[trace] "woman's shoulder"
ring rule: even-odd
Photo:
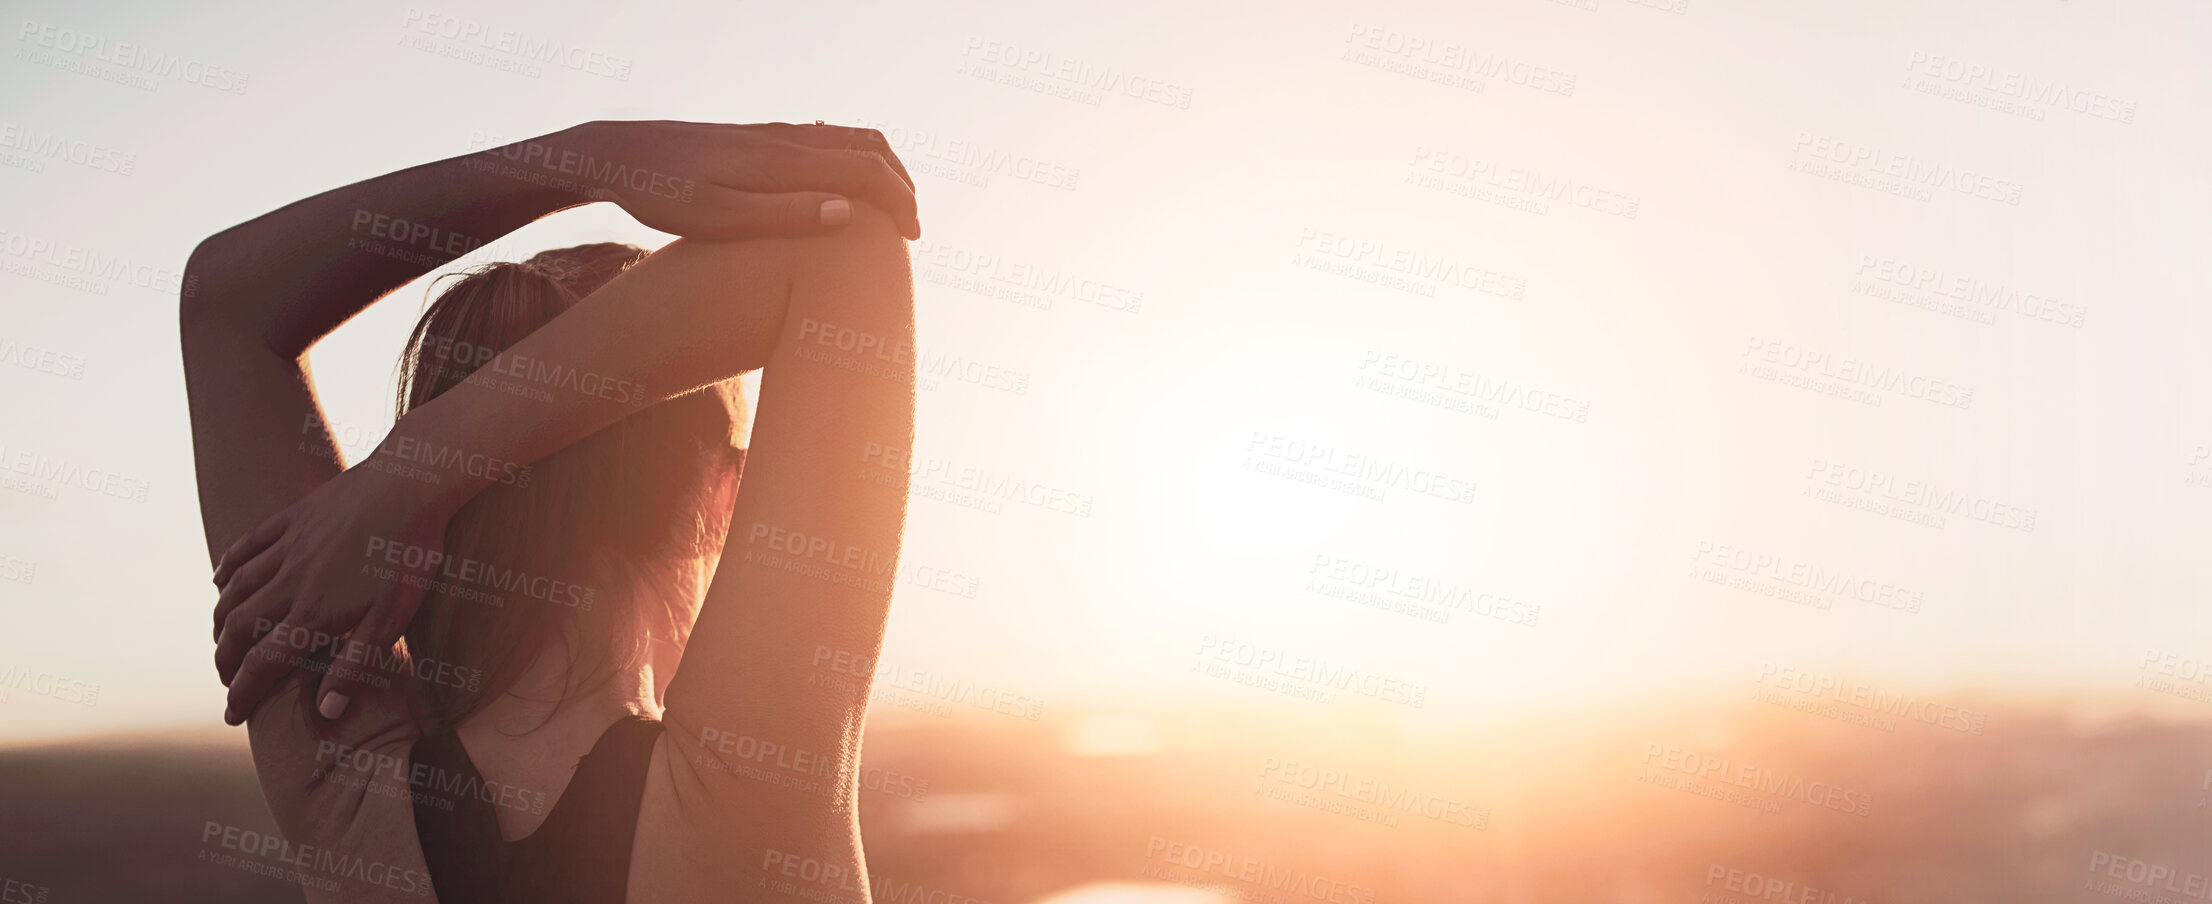
[[[321,675],[303,670],[286,678],[263,701],[249,722],[254,763],[266,801],[283,835],[283,846],[273,853],[302,885],[310,900],[424,900],[435,898],[415,827],[413,746],[419,737],[404,700],[391,690],[365,692],[338,722],[314,722],[302,702]]]

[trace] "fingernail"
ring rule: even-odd
[[[342,715],[350,702],[350,696],[336,691],[332,691],[325,694],[319,705],[319,712],[326,719],[335,720]]]
[[[845,225],[851,219],[851,206],[849,201],[840,199],[823,202],[820,208],[820,220],[822,225],[832,227]]]

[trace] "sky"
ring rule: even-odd
[[[177,273],[197,240],[295,199],[378,174],[597,119],[834,122],[880,128],[917,178],[926,236],[914,245],[923,365],[915,497],[885,663],[1042,700],[1051,712],[1278,705],[1301,662],[1347,667],[1423,693],[1422,705],[1348,693],[1326,711],[1427,727],[1502,713],[1628,707],[1801,674],[1908,694],[2120,693],[2146,677],[2169,682],[2154,703],[2211,699],[2212,408],[2207,397],[2207,278],[2212,10],[2195,3],[1756,4],[1723,0],[1486,0],[1463,4],[343,4],[9,3],[0,82],[0,742],[215,724],[221,709],[176,331]],[[356,456],[388,429],[393,360],[424,299],[418,282],[344,327],[311,357],[327,412]],[[454,265],[585,241],[667,242],[606,204],[538,221]],[[1083,514],[990,499],[954,484],[963,472],[1052,488]]]

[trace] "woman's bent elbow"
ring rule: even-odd
[[[810,271],[818,277],[827,273],[838,274],[833,282],[854,288],[864,287],[872,294],[886,294],[911,298],[911,263],[907,242],[892,216],[870,205],[855,202],[851,220],[835,233],[792,240],[795,270],[801,282],[806,282]]]

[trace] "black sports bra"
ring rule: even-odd
[[[614,722],[579,762],[571,780],[538,829],[524,839],[503,841],[494,807],[503,804],[501,789],[488,788],[457,736],[450,730],[418,739],[411,752],[410,779],[417,834],[438,899],[449,904],[558,902],[562,904],[623,904],[634,835],[650,754],[662,724],[646,716],[628,715]]]

